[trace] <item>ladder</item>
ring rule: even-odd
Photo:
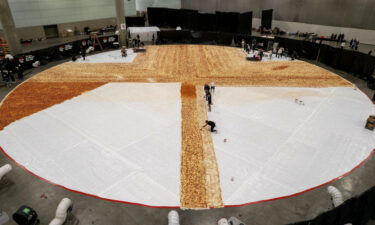
[[[100,42],[98,37],[97,32],[91,32],[90,34],[94,49],[96,46],[99,46],[102,51],[103,49],[103,48]]]

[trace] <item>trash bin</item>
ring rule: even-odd
[[[21,206],[13,215],[13,220],[19,225],[35,225],[39,223],[38,217],[36,211],[31,208],[32,207],[25,206]]]

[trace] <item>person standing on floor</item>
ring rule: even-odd
[[[355,48],[356,52],[357,51],[360,43],[357,39],[356,43]]]
[[[264,54],[264,53],[263,49],[260,49],[259,52],[259,56],[261,62]]]
[[[205,122],[207,123],[200,129],[202,129],[207,126],[210,126],[210,131],[212,132],[216,132],[217,134],[217,130],[214,129],[216,126],[215,122],[206,120]]]
[[[81,45],[80,48],[80,52],[83,59],[85,61],[86,54],[86,50],[85,46]]]
[[[136,42],[138,49],[140,46],[140,42],[141,42],[139,34],[137,36],[137,42],[136,40],[137,44]]]
[[[206,100],[208,104],[209,113],[210,112],[211,112],[212,98],[212,96],[209,92],[206,96]]]
[[[11,55],[7,55],[5,56],[5,60],[4,67],[5,69],[8,73],[8,75],[12,82],[15,82],[15,78],[13,74],[14,73],[16,68],[15,67],[14,57]]]
[[[19,63],[16,67],[17,75],[18,73],[18,78],[19,80],[23,80],[24,78],[24,73],[23,75],[24,71],[23,66],[20,64]]]
[[[209,94],[210,92],[210,86],[207,84],[204,85],[204,90],[207,97],[208,92]]]
[[[211,85],[211,92],[214,93],[215,91],[215,83],[212,81],[210,85]]]

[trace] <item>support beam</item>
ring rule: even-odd
[[[125,14],[125,9],[124,0],[115,0],[116,4],[115,3],[116,8],[116,12],[117,28],[120,31],[119,36],[119,41],[120,47],[126,45],[127,34],[126,30],[121,29],[121,24],[125,24],[126,27]]]
[[[21,53],[22,51],[20,42],[16,33],[16,29],[12,14],[8,3],[8,0],[0,0],[0,21],[2,25],[5,38],[7,40],[11,53],[11,54],[15,55]]]

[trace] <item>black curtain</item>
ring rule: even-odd
[[[197,22],[198,20],[197,26],[197,30],[206,31],[217,31],[216,16],[215,14],[201,13],[199,13],[197,17],[198,17]]]
[[[346,50],[325,45],[320,45],[319,61],[324,63],[336,69],[339,69],[357,75],[362,79],[366,80],[370,80],[375,68],[375,57],[356,51]]]
[[[180,9],[158,8],[150,7],[148,9],[148,16],[150,26],[166,27],[175,28],[180,25],[182,29],[186,29],[202,31],[213,31],[233,33],[237,33],[246,34],[250,35],[252,26],[252,12],[247,12],[242,14],[231,12],[216,12],[216,14],[212,14],[200,13],[196,10]]]
[[[216,21],[217,27],[219,32],[223,32],[236,33],[238,29],[239,20],[238,22],[239,13],[227,12],[216,12],[216,16],[217,20]]]
[[[268,9],[270,10],[263,10],[262,13],[261,24],[262,28],[269,29],[273,28],[272,27],[272,21],[273,13],[273,9]]]
[[[162,14],[163,16],[163,27],[166,27],[175,28],[179,25],[178,23],[179,15],[178,10],[166,8],[167,9],[164,9]]]
[[[191,32],[187,30],[179,30],[181,31],[173,30],[165,30],[167,31],[162,31],[158,32],[158,40],[159,44],[166,44],[185,43],[192,43],[192,39]]]
[[[198,26],[199,20],[198,20],[199,15],[197,10],[193,10],[181,9],[182,10],[178,10],[179,16],[179,22],[181,23],[178,25],[182,27],[182,29],[187,29],[196,30]]]
[[[164,18],[161,18],[162,10],[161,8],[157,8],[149,7],[147,10],[149,25],[152,26],[156,26],[161,27],[163,24],[163,22],[162,22]]]
[[[238,26],[237,33],[242,34],[251,35],[252,28],[252,24],[253,12],[248,12],[240,14],[239,13],[238,20]]]
[[[145,25],[145,18],[143,17],[126,17],[126,23],[127,27],[144,27]]]

